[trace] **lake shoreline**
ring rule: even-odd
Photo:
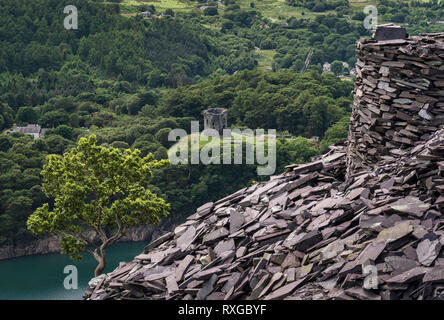
[[[47,254],[60,252],[60,244],[57,236],[49,236],[47,237],[13,245],[9,245],[0,247],[0,261],[12,259],[26,256]],[[122,243],[127,242],[148,242],[162,229],[152,226],[140,226],[138,227],[132,228],[128,231],[126,236],[118,241]]]
[[[0,261],[0,273],[3,275],[0,278],[0,300],[81,300],[88,287],[88,283],[94,276],[94,270],[97,264],[92,255],[86,253],[82,254],[82,259],[78,261],[73,261],[66,254],[50,253],[26,256]],[[112,272],[122,262],[129,262],[137,255],[141,253],[146,245],[146,242],[122,242],[115,244],[107,249],[108,262],[104,273]],[[64,284],[65,278],[71,274],[66,273],[67,266],[75,270],[75,282],[77,286],[74,288],[66,288]]]

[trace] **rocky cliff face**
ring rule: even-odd
[[[10,259],[13,258],[30,255],[60,252],[60,247],[58,237],[54,236],[31,241],[24,243],[19,243],[15,245],[11,245],[0,247],[0,260]],[[153,237],[157,237],[159,233],[164,232],[165,226],[156,227],[150,226],[138,226],[127,231],[127,235],[119,241],[121,242],[144,241],[149,241]]]
[[[38,254],[43,254],[57,252],[61,249],[60,248],[57,237],[48,237],[48,238],[36,240],[24,243],[20,243],[15,245],[10,245],[4,246],[0,248],[0,260],[4,260],[24,256]]]
[[[388,299],[444,299],[444,250],[444,132],[441,114],[444,95],[439,87],[444,79],[444,44],[439,35],[405,39],[406,51],[411,41],[417,43],[416,49],[408,52],[407,57],[396,55],[399,39],[381,42],[366,40],[369,47],[382,47],[366,55],[367,62],[358,61],[358,78],[355,90],[355,101],[349,139],[345,144],[333,146],[328,153],[306,164],[288,166],[286,172],[262,183],[241,190],[216,202],[203,205],[181,225],[153,241],[131,262],[121,264],[86,293],[87,299],[266,299]],[[424,79],[428,86],[419,83],[423,78],[406,81],[403,76],[433,74],[434,80]],[[413,103],[417,96],[425,96],[428,106]],[[414,133],[408,141],[398,138],[409,133],[400,130]],[[380,71],[383,61],[396,61]],[[434,47],[430,57],[422,49]],[[378,89],[378,82],[386,82],[387,86]],[[430,118],[419,115],[423,109]],[[405,82],[394,83],[394,78]]]

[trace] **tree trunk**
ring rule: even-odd
[[[96,277],[102,274],[106,266],[106,256],[105,249],[101,248],[100,249],[100,255],[97,249],[94,255],[95,258],[98,262],[98,264],[95,270],[95,277]]]
[[[121,222],[119,218],[116,213],[116,219],[118,226],[118,230],[115,235],[110,238],[107,238],[105,233],[103,230],[97,231],[102,241],[101,246],[96,248],[93,252],[94,257],[98,264],[95,270],[95,277],[96,277],[102,274],[106,266],[106,254],[105,249],[107,248],[121,238],[125,233],[125,228],[122,228]]]

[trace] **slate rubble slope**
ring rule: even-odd
[[[444,299],[444,217],[444,130],[439,130],[425,141],[420,141],[402,153],[381,160],[375,169],[366,169],[345,178],[346,166],[346,145],[333,146],[329,153],[307,164],[288,166],[286,173],[271,177],[269,181],[243,189],[216,202],[203,205],[184,223],[171,232],[165,234],[147,246],[144,252],[128,263],[123,263],[86,294],[87,299],[263,299],[267,300],[276,299]],[[370,277],[376,269],[378,278]]]

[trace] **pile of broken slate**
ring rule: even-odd
[[[374,169],[367,169],[346,176],[346,145],[336,145],[326,154],[306,164],[288,166],[285,173],[271,177],[269,181],[245,188],[216,202],[203,205],[181,225],[153,241],[131,262],[123,263],[85,294],[87,299],[177,299],[191,300],[276,299],[368,299],[375,300],[406,299],[444,299],[444,195],[444,130],[439,130],[426,140],[421,140],[399,155],[382,159]]]

